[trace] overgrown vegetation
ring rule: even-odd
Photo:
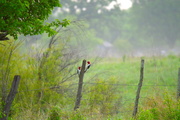
[[[179,25],[177,21],[180,19],[179,12],[178,0],[174,0],[170,2],[167,0],[157,0],[153,2],[149,0],[144,0],[134,1],[133,7],[127,12],[119,9],[119,2],[110,10],[106,9],[111,0],[107,0],[103,2],[99,0],[81,1],[78,2],[73,0],[62,1],[65,6],[58,12],[54,10],[54,14],[48,19],[49,16],[55,6],[61,7],[59,0],[50,1],[46,0],[42,1],[16,0],[2,0],[0,3],[0,66],[0,119],[6,115],[3,109],[6,103],[6,99],[10,90],[12,81],[15,75],[20,75],[21,77],[19,88],[9,114],[8,119],[17,120],[62,120],[66,119],[73,120],[100,120],[104,119],[127,120],[131,119],[134,120],[180,120],[180,101],[176,99],[178,69],[180,64],[179,47]],[[75,103],[76,95],[78,84],[78,76],[76,72],[77,68],[81,63],[83,59],[90,60],[92,64],[90,69],[85,73],[83,87],[81,104],[78,110],[73,110]],[[140,58],[132,56],[143,56],[147,51],[150,57],[143,57],[145,60],[144,80],[141,93],[138,115],[133,119],[132,116],[137,87],[139,79]],[[70,21],[66,19],[63,20],[65,13],[79,19],[84,19],[79,21],[72,21],[69,27]],[[103,58],[113,53],[118,58]],[[12,40],[10,36],[17,40],[19,34],[24,34],[26,37],[21,36],[17,41]],[[37,35],[47,32],[41,36],[31,37],[26,35]],[[102,58],[94,57],[101,54]],[[174,53],[177,55],[170,54],[170,52]],[[48,35],[52,38],[47,37]]]
[[[165,97],[158,97],[158,96],[154,98],[149,99],[145,101],[143,101],[143,107],[141,109],[137,118],[140,120],[146,120],[144,119],[149,120],[179,120],[180,118],[180,101],[177,101],[172,98],[172,96],[171,96],[166,93],[164,96]]]
[[[9,91],[13,76],[17,74],[21,75],[19,91],[13,104],[9,118],[16,119],[29,119],[33,120],[42,119],[54,120],[67,119],[112,119],[130,119],[132,113],[136,89],[139,78],[140,58],[132,58],[126,57],[125,63],[122,59],[104,59],[93,65],[89,71],[85,75],[85,81],[83,89],[83,93],[82,102],[79,111],[73,111],[77,89],[78,76],[75,74],[77,66],[77,64],[81,63],[81,59],[69,59],[64,54],[62,48],[57,44],[64,44],[57,40],[56,44],[52,45],[52,47],[43,50],[42,54],[38,54],[38,51],[33,51],[29,55],[20,53],[19,45],[20,45],[18,41],[13,41],[3,42],[0,50],[1,72],[0,76],[1,82],[1,111],[3,106],[3,102]],[[159,119],[164,120],[172,119],[179,120],[180,102],[175,100],[176,96],[177,71],[180,63],[180,58],[176,56],[170,55],[166,57],[157,57],[151,58],[145,57],[145,76],[142,91],[142,95],[140,99],[140,109],[137,118],[142,120],[145,118],[151,120]],[[68,66],[67,63],[73,63]]]

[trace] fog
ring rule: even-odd
[[[158,0],[154,1],[150,0],[133,0],[133,2],[129,1],[121,0],[114,1],[108,0],[86,0],[82,1],[78,0],[67,0],[61,2],[62,6],[61,8],[55,8],[52,14],[48,20],[49,22],[55,19],[62,19],[66,18],[72,21],[70,25],[66,28],[62,28],[62,30],[58,32],[58,39],[66,43],[68,49],[74,49],[78,48],[80,50],[77,52],[85,52],[82,53],[93,57],[97,56],[102,57],[116,57],[129,56],[133,57],[152,56],[166,56],[170,54],[180,55],[180,18],[179,14],[180,8],[179,6],[180,4],[179,0],[170,1],[166,0]],[[52,38],[48,38],[46,34],[40,36],[26,37],[26,45],[32,47],[32,46],[38,48],[48,44],[48,40]]]

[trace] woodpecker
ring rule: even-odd
[[[77,72],[78,75],[80,75],[81,67],[78,67]]]
[[[84,71],[86,71],[90,68],[91,64],[89,60],[87,63],[87,65],[86,70]]]

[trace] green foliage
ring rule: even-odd
[[[86,19],[90,25],[89,29],[93,29],[95,31],[97,40],[98,39],[101,39],[107,41],[109,41],[111,44],[115,40],[122,35],[122,28],[125,21],[124,20],[124,15],[127,13],[120,11],[120,10],[118,6],[114,6],[114,9],[110,11],[106,9],[105,8],[113,1],[109,0],[105,0],[103,1],[97,0],[88,2],[86,1],[78,1],[78,2],[70,0],[65,0],[67,1],[62,1],[62,3],[65,7],[69,9],[69,11],[68,13],[65,9],[61,9],[62,13],[61,11],[60,16],[67,15],[71,15],[75,16],[79,19]],[[79,11],[80,9],[80,12],[76,12],[78,8]],[[87,10],[82,10],[85,8]],[[101,13],[98,12],[101,11]]]
[[[18,57],[19,59],[23,57],[18,53],[16,51],[19,46],[20,43],[18,42],[8,41],[10,42],[5,42],[4,41],[3,46],[0,47],[0,67],[1,65],[0,69],[1,73],[0,78],[1,82],[0,80],[0,87],[2,92],[0,93],[1,101],[2,104],[0,105],[4,105],[6,98],[8,94],[6,93],[8,92],[10,88],[9,87],[11,86],[11,82],[14,77],[14,75],[10,73],[18,74],[19,73],[18,68],[19,67],[17,63],[19,62],[19,60],[15,58]]]
[[[116,79],[112,78],[111,78],[107,81],[99,79],[96,79],[94,84],[93,86],[89,86],[89,91],[91,91],[88,95],[88,99],[89,99],[88,103],[90,108],[88,109],[91,111],[96,111],[100,113],[101,114],[105,114],[103,115],[110,114],[114,114],[116,113],[118,108],[118,103],[119,105],[121,101],[119,101],[119,97],[117,95],[117,89],[116,87],[111,85],[111,84],[115,84],[117,83]],[[116,103],[114,100],[118,100]]]
[[[0,118],[4,117],[3,116],[3,113],[1,111],[0,113]]]
[[[158,120],[159,116],[158,112],[156,108],[151,108],[153,109],[143,111],[141,112],[138,118],[138,120],[146,120],[144,119],[149,120]]]
[[[50,27],[60,26],[65,27],[70,24],[70,21],[66,19],[65,18],[62,22],[58,20],[51,22],[53,23],[48,23],[44,24],[44,20],[46,20],[51,13],[54,7],[60,7],[61,5],[58,0],[49,1],[49,0],[38,1],[24,0],[17,0],[19,1],[13,0],[8,1],[6,0],[2,0],[4,1],[0,1],[1,6],[0,9],[1,13],[0,14],[0,32],[5,32],[17,39],[18,34],[30,35],[34,35],[41,34],[45,32],[47,32],[49,35],[50,36],[54,35],[56,32]]]
[[[124,54],[132,51],[132,45],[128,40],[124,40],[118,39],[114,42],[114,46],[122,53],[124,53]]]
[[[151,107],[148,109],[141,110],[138,116],[138,120],[145,120],[143,119],[150,120],[179,120],[180,118],[180,101],[175,101],[177,100],[172,99],[172,97],[166,94],[164,98],[164,100],[160,99],[156,99],[149,101],[145,102],[146,104],[145,108],[146,107]],[[156,105],[153,105],[154,104]]]
[[[81,19],[88,21],[89,25],[90,25],[89,29],[93,29],[95,31],[97,39],[101,39],[105,41],[109,41],[111,43],[119,43],[120,47],[124,44],[120,44],[119,40],[124,40],[129,44],[125,44],[124,47],[127,45],[127,48],[124,50],[127,51],[130,44],[131,51],[139,49],[153,48],[163,49],[176,47],[176,48],[180,47],[176,44],[180,42],[179,30],[180,26],[179,22],[180,20],[179,11],[180,13],[179,4],[180,4],[179,0],[158,0],[154,1],[148,0],[139,0],[133,1],[133,7],[127,10],[120,10],[119,5],[115,5],[113,9],[109,10],[105,9],[112,1],[108,0],[101,1],[99,0],[83,1],[65,0],[67,1],[62,1],[63,5],[70,10],[62,9],[58,17],[59,18],[64,15],[65,16],[69,15],[76,16],[76,18]],[[81,12],[75,12],[79,10]],[[99,14],[98,11],[102,11]]]
[[[57,107],[56,107],[52,108],[52,109],[49,116],[48,120],[61,120],[60,113],[61,113],[59,108]]]
[[[179,6],[180,2],[179,0],[170,0],[172,1],[166,0],[158,0],[154,1],[148,0],[140,0],[139,3],[135,3],[132,8],[130,13],[133,18],[131,22],[133,23],[133,25],[137,26],[135,31],[131,31],[138,35],[136,39],[139,39],[140,36],[144,38],[145,39],[149,38],[155,43],[157,43],[153,45],[162,45],[166,43],[169,47],[173,48],[175,44],[176,40],[180,39],[179,38],[180,24],[178,22],[180,19],[180,18],[179,14],[180,10]],[[138,31],[140,32],[135,32]]]
[[[63,42],[58,42],[47,49],[43,49],[39,57],[36,51],[31,50],[30,54],[26,54],[22,55],[18,49],[14,49],[19,45],[18,41],[9,41],[7,42],[2,42],[5,46],[0,46],[0,63],[2,67],[0,69],[2,74],[0,74],[0,84],[2,89],[3,82],[7,82],[6,90],[9,90],[14,75],[20,73],[21,77],[20,85],[11,110],[10,118],[24,120],[29,119],[56,120],[67,119],[74,120],[97,119],[125,119],[129,120],[131,116],[128,114],[132,112],[136,88],[139,78],[139,74],[140,58],[134,58],[126,57],[126,62],[123,62],[122,59],[104,59],[95,64],[92,65],[91,69],[85,73],[85,79],[83,89],[81,106],[77,111],[73,111],[77,87],[78,76],[68,78],[70,73],[65,66],[64,70],[60,69],[64,64],[63,50]],[[180,103],[175,101],[173,95],[177,88],[173,86],[145,86],[148,85],[176,85],[177,74],[177,70],[179,63],[179,57],[171,55],[166,57],[156,57],[152,58],[144,57],[145,61],[145,68],[144,85],[142,88],[142,98],[140,98],[140,111],[137,119],[147,119],[152,120],[158,119],[166,120],[171,119],[178,120],[180,116],[179,115]],[[171,96],[166,95],[163,98],[162,96],[166,89]],[[73,64],[72,74],[76,72],[76,64]],[[8,60],[12,49],[13,53],[9,62]],[[63,78],[67,78],[71,81],[63,81]],[[4,77],[6,69],[8,74]],[[39,71],[41,74],[41,80],[39,76]],[[40,68],[40,63],[42,64],[41,69]],[[147,97],[148,99],[144,99],[143,97]],[[127,85],[133,85],[131,86],[125,86]],[[0,94],[2,97],[2,91]],[[124,114],[127,111],[131,111]],[[73,59],[69,62],[73,61]]]
[[[71,120],[86,120],[86,117],[82,115],[80,111],[77,111],[73,113],[70,117]]]
[[[19,74],[21,75],[21,80],[19,90],[19,95],[18,93],[14,102],[15,103],[11,109],[11,115],[9,116],[15,116],[13,117],[21,116],[22,112],[18,112],[21,111],[26,112],[30,112],[25,109],[30,108],[31,112],[31,114],[35,114],[37,111],[37,113],[41,111],[48,112],[49,105],[48,104],[49,102],[53,106],[58,103],[59,104],[65,105],[64,102],[64,97],[66,96],[62,96],[62,93],[58,93],[54,87],[57,86],[62,78],[61,74],[63,74],[64,73],[59,73],[59,66],[62,62],[58,59],[61,57],[61,47],[52,47],[52,50],[48,49],[45,53],[49,53],[47,58],[44,58],[43,66],[40,71],[39,70],[39,64],[37,59],[26,55],[27,56],[18,55],[19,51],[16,51],[13,49],[17,47],[17,43],[13,41],[3,42],[4,46],[0,48],[1,53],[0,54],[1,65],[2,67],[0,69],[2,73],[0,76],[1,80],[1,84],[0,82],[2,92],[0,93],[1,97],[2,98],[6,98],[7,94],[7,91],[9,91],[11,83],[12,80],[14,75]],[[40,81],[37,73],[40,72],[42,76]],[[38,114],[33,117],[39,117],[39,114]],[[28,118],[29,114],[27,114]]]

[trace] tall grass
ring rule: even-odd
[[[126,58],[126,60],[113,58],[109,59],[102,59],[95,64],[92,64],[91,68],[85,73],[83,91],[82,102],[80,108],[76,111],[73,110],[75,102],[75,98],[77,90],[78,76],[75,75],[66,81],[62,81],[75,73],[77,66],[72,69],[72,73],[68,71],[68,67],[59,72],[60,68],[59,67],[63,64],[63,60],[61,58],[62,53],[56,52],[60,49],[53,48],[55,52],[49,52],[51,53],[41,69],[39,69],[39,61],[35,56],[21,55],[19,51],[15,51],[12,55],[11,60],[7,63],[8,56],[11,50],[8,48],[8,42],[7,45],[0,48],[1,72],[0,76],[1,78],[1,86],[3,85],[2,80],[5,71],[9,63],[8,71],[8,78],[6,75],[7,83],[7,93],[9,92],[10,86],[13,76],[17,74],[21,75],[19,91],[16,97],[11,110],[10,117],[12,119],[25,120],[23,119],[32,120],[52,120],[71,119],[76,120],[95,119],[99,120],[104,119],[131,119],[134,104],[134,100],[138,82],[139,82],[140,58]],[[180,106],[179,101],[175,101],[176,93],[178,70],[180,63],[180,57],[171,55],[166,57],[156,57],[152,58],[148,57],[144,57],[145,61],[144,81],[141,93],[139,114],[137,119],[143,119],[147,118],[151,120],[160,119],[160,120],[167,119],[167,120],[171,118],[175,120],[179,120],[179,110]],[[40,70],[42,76],[40,81],[38,74]],[[4,94],[0,93],[1,97]]]

